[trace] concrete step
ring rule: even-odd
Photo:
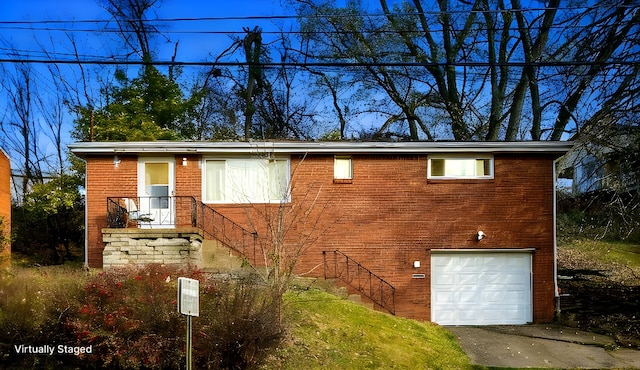
[[[245,263],[243,258],[233,253],[232,251],[217,240],[204,240],[202,244],[202,256],[200,268],[204,271],[213,273],[224,274],[239,276],[243,276],[253,273],[252,269]]]
[[[348,296],[348,300],[352,302],[368,308],[373,310],[374,309],[374,305],[371,301],[364,297],[363,297],[359,294],[349,294]]]

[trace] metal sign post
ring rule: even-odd
[[[192,333],[192,316],[199,316],[199,281],[194,279],[179,277],[178,280],[178,297],[177,302],[178,308],[178,312],[187,316],[186,360],[186,369],[191,370],[192,356],[192,345],[191,341]]]

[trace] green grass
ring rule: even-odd
[[[604,262],[612,262],[622,264],[632,268],[636,267],[640,267],[640,244],[620,242],[616,241],[615,242],[602,240],[586,239],[574,239],[576,240],[566,241],[559,245],[560,248],[565,248],[569,250],[578,250],[586,254],[591,258]]]
[[[453,369],[478,368],[471,365],[468,358],[453,335],[441,327],[431,323],[406,319],[375,311],[322,291],[311,289],[310,290],[289,292],[285,298],[285,321],[289,329],[288,336],[284,343],[269,359],[264,368],[275,369]]]

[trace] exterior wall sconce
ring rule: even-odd
[[[480,241],[486,237],[486,234],[482,231],[481,230],[477,232],[477,236],[476,237],[478,241]]]
[[[420,261],[418,260],[417,260],[413,262],[413,267],[415,268],[419,268],[421,265]]]
[[[121,161],[118,156],[119,155],[114,155],[113,162],[115,168],[118,168],[120,163],[121,163]]]
[[[188,162],[186,157],[183,157],[182,160],[182,166],[187,166],[187,164]]]

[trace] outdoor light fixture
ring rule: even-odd
[[[486,236],[484,232],[480,230],[480,231],[477,232],[477,240],[479,241],[481,240]]]
[[[420,266],[420,262],[421,261],[417,260],[413,262],[413,267],[415,268],[419,268]]]
[[[114,162],[114,167],[117,168],[118,168],[121,161],[118,156],[119,155],[114,155],[113,164]]]
[[[188,158],[184,157],[182,159],[182,166],[187,166],[187,159]]]

